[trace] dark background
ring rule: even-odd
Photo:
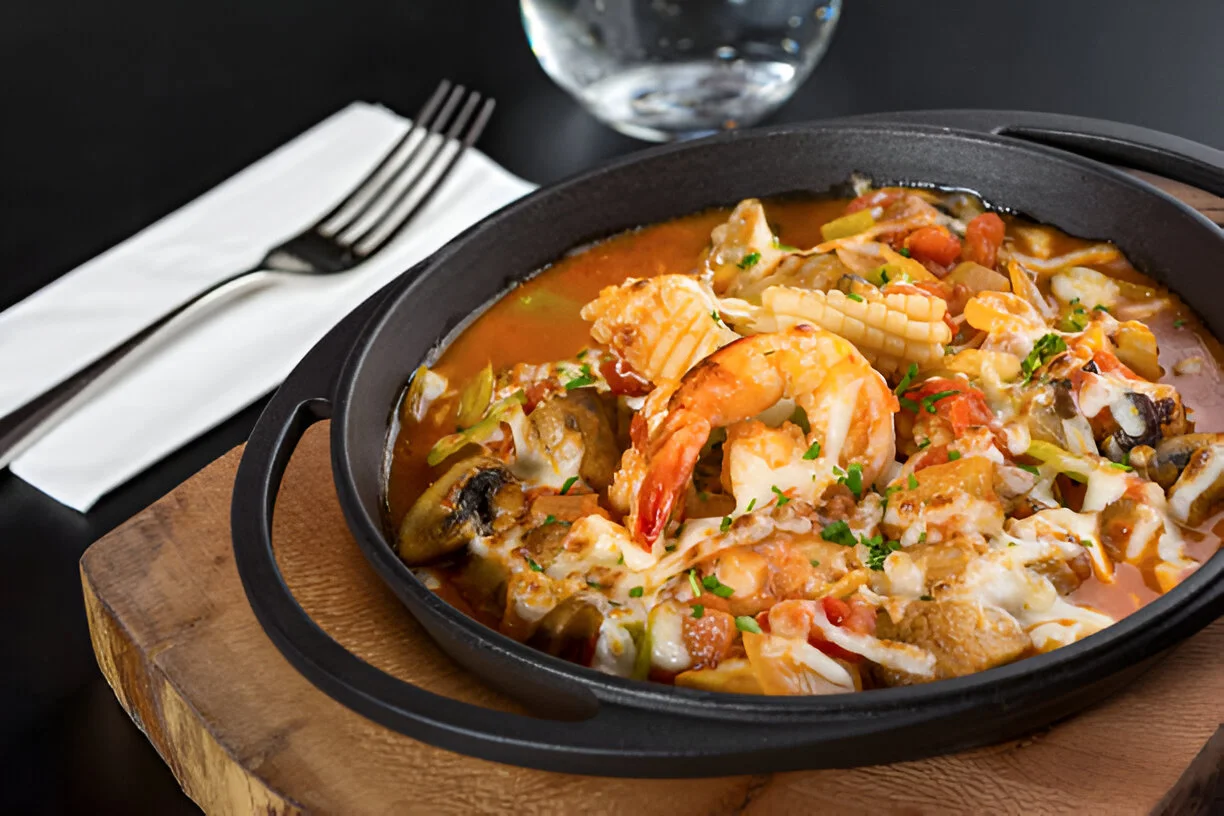
[[[492,94],[501,104],[480,146],[510,171],[544,184],[641,145],[596,123],[542,74],[527,46],[512,0],[222,0],[188,3],[118,0],[91,3],[43,0],[0,11],[0,160],[4,169],[0,193],[0,310],[180,206],[354,99],[376,101],[410,114],[443,76]],[[944,1],[846,0],[842,21],[827,57],[795,98],[770,121],[784,122],[855,113],[925,108],[986,107],[1064,112],[1141,124],[1224,148],[1224,2],[1214,0],[1158,3],[1120,0]],[[47,813],[115,812],[168,814],[196,812],[142,736],[126,719],[98,672],[88,643],[76,562],[87,545],[242,440],[259,412],[256,405],[103,500],[86,516],[68,511],[5,472],[0,480],[0,812]]]

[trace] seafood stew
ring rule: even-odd
[[[820,694],[923,682],[977,672],[1085,638],[1169,590],[1216,550],[1214,503],[1224,492],[1224,437],[1213,433],[1219,380],[1218,345],[1178,299],[1135,271],[1113,244],[1080,240],[1020,218],[992,212],[966,192],[860,188],[855,199],[743,201],[732,211],[709,211],[619,235],[571,255],[511,291],[459,335],[432,366],[418,369],[401,404],[386,496],[400,555],[443,599],[512,638],[605,672],[703,689],[768,694]]]

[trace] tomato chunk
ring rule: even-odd
[[[909,250],[912,257],[921,262],[930,261],[944,267],[949,266],[959,258],[961,251],[961,245],[958,239],[942,226],[927,226],[918,229],[908,235],[904,242],[904,247]]]
[[[989,425],[994,421],[994,415],[987,404],[983,392],[960,381],[936,376],[907,391],[904,396],[922,411],[927,410],[923,399],[947,392],[954,392],[930,403],[936,414],[948,421],[954,434],[958,436],[971,427]],[[903,401],[903,410],[913,410],[913,406]]]
[[[905,193],[900,190],[876,190],[864,194],[854,199],[847,205],[845,213],[849,214],[862,210],[878,207],[887,207],[901,198]]]
[[[969,222],[966,228],[964,256],[965,260],[972,261],[990,269],[994,268],[997,262],[997,253],[1003,242],[1005,231],[1005,224],[997,214],[988,212],[977,216]]]

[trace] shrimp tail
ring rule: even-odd
[[[687,488],[701,451],[710,435],[711,425],[707,419],[690,412],[679,412],[671,416],[663,428],[639,489],[636,516],[633,525],[634,539],[649,553],[654,543],[663,533],[677,503]]]

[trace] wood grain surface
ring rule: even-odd
[[[285,661],[258,625],[247,603],[232,559],[228,527],[230,490],[242,449],[236,449],[89,549],[80,564],[93,644],[100,666],[122,705],[159,751],[189,796],[208,813],[464,814],[477,813],[773,814],[778,813],[896,814],[1057,813],[1118,814],[1210,812],[1224,755],[1224,624],[1220,621],[1189,641],[1126,690],[1066,722],[1023,740],[952,756],[879,767],[698,780],[618,780],[555,774],[490,763],[432,748],[370,722],[320,693]],[[279,562],[298,601],[332,637],[382,671],[458,699],[512,711],[514,704],[488,689],[445,657],[369,568],[345,526],[331,483],[325,423],[309,430],[288,469],[276,512],[274,539]],[[1224,222],[1224,201],[1160,182]]]

